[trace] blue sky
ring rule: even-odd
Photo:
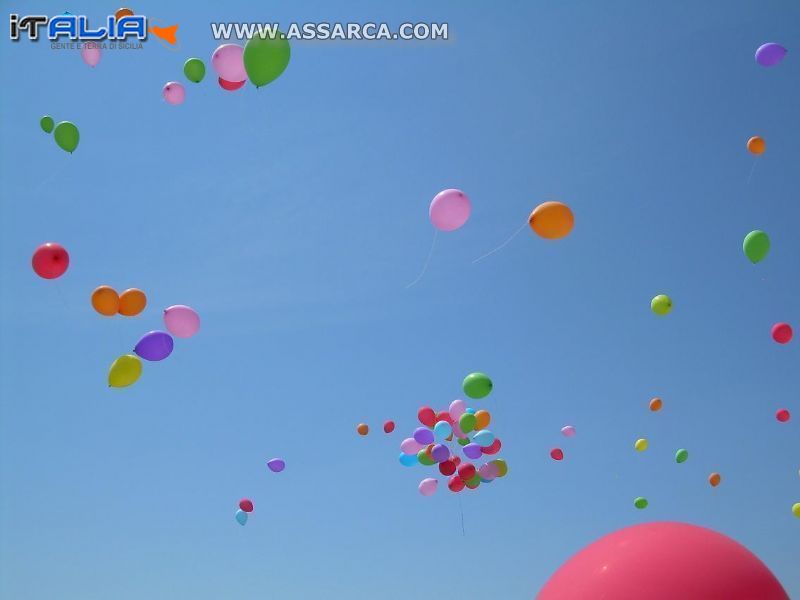
[[[446,597],[458,589],[474,597],[531,598],[563,560],[591,541],[619,527],[652,520],[682,520],[712,527],[744,543],[768,564],[792,596],[800,594],[800,523],[789,510],[800,498],[800,376],[797,340],[781,348],[768,335],[774,321],[800,322],[797,256],[800,64],[795,56],[800,8],[785,2],[527,2],[273,2],[234,1],[223,3],[136,3],[133,10],[180,26],[178,52],[149,40],[141,51],[106,52],[96,70],[85,67],[76,51],[51,50],[47,44],[2,41],[2,134],[0,138],[0,597],[24,599],[255,598],[307,599]],[[161,86],[181,77],[184,59],[213,53],[210,21],[449,22],[450,42],[338,42],[294,43],[287,73],[266,88],[224,93],[211,77],[187,88],[187,101],[177,108],[161,101]],[[510,475],[470,493],[420,496],[416,484],[428,472],[400,467],[396,453],[421,404],[443,407],[459,396],[462,377],[477,369],[491,374],[496,391],[475,406],[490,409]],[[161,327],[161,308],[182,302],[200,312],[203,328],[162,363],[148,364],[135,387],[108,390],[106,368],[145,332]],[[473,198],[473,216],[463,230],[440,236],[426,276],[409,291],[432,242],[427,203],[446,187],[460,187]],[[538,203],[553,198],[570,203],[577,219],[568,239],[549,244],[526,230],[498,254],[471,264],[515,230]],[[144,289],[150,304],[139,318],[102,318],[91,310],[89,295],[100,284]],[[31,251],[44,241],[59,241],[71,251],[71,269],[58,281],[43,281],[30,272]],[[37,126],[43,114],[77,123],[83,137],[74,155],[63,153]],[[770,257],[755,267],[741,255],[741,238],[759,227],[773,238]],[[764,41],[781,41],[791,52],[776,69],[758,68],[752,53]],[[252,497],[256,510],[244,529],[232,519],[239,497]],[[53,3],[2,3],[3,12],[53,13]],[[58,8],[98,18],[117,8],[78,2]],[[674,312],[659,319],[649,311],[650,297],[670,293]],[[767,152],[754,164],[744,145],[756,133],[767,140]],[[287,459],[286,472],[271,475],[264,462],[275,455]],[[795,413],[791,422],[778,425],[773,413],[784,406]],[[679,446],[690,450],[689,462],[676,466],[672,457]],[[665,398],[661,414],[646,410],[652,396]],[[632,450],[638,436],[651,440],[646,454]],[[391,437],[379,430],[388,417],[399,425]],[[559,444],[567,457],[557,464],[547,454]],[[569,422],[579,433],[568,441],[558,431]],[[354,433],[362,420],[373,427],[366,439]],[[715,490],[705,480],[713,470],[724,478]],[[640,494],[651,502],[643,512],[631,505]]]

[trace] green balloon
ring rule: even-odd
[[[278,78],[284,71],[289,64],[291,52],[289,42],[282,33],[278,32],[274,38],[267,35],[253,37],[246,43],[243,55],[244,66],[250,81],[258,87],[264,86]]]
[[[687,450],[685,449],[680,449],[676,452],[675,459],[677,463],[681,463],[685,462],[688,458],[689,454]]]
[[[656,314],[660,316],[667,315],[672,309],[672,302],[670,297],[663,294],[661,294],[654,297],[651,302],[651,310]]]
[[[770,247],[770,241],[769,237],[764,231],[758,230],[753,230],[744,238],[743,245],[743,250],[748,259],[754,264],[763,260],[768,254]]]
[[[46,115],[41,118],[40,122],[40,126],[43,131],[49,134],[53,131],[54,126],[54,122],[53,118],[48,115]]]
[[[55,126],[54,134],[56,143],[64,150],[70,153],[74,152],[78,145],[80,136],[78,128],[71,122],[67,121],[62,121]]]
[[[477,486],[481,483],[481,479],[480,475],[476,472],[476,474],[471,478],[464,483],[466,483],[470,485]]]
[[[204,78],[206,70],[205,66],[202,60],[198,58],[189,58],[184,64],[184,73],[188,80],[198,84]]]
[[[493,385],[491,380],[485,373],[476,372],[468,375],[464,380],[462,386],[466,395],[474,399],[480,399],[489,395],[492,390]]]
[[[634,501],[634,506],[638,509],[643,509],[647,507],[648,505],[648,501],[643,497],[637,497]]]
[[[426,466],[430,466],[436,463],[434,460],[427,455],[426,449],[423,448],[418,452],[417,457],[420,463]]]
[[[465,446],[469,444],[470,442],[471,441],[467,438],[458,438],[457,443],[462,446]]]
[[[474,414],[468,413],[463,413],[459,419],[459,427],[463,433],[468,433],[474,429],[476,425],[477,420]]]

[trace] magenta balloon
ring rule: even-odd
[[[673,522],[654,522],[621,529],[594,542],[576,554],[557,570],[537,596],[537,600],[584,600],[592,598],[624,599],[631,598],[646,598],[650,600],[704,599],[711,600],[790,600],[780,583],[765,565],[745,547],[720,533],[698,526]]]
[[[86,64],[91,67],[95,67],[100,62],[101,56],[101,48],[95,43],[89,42],[83,44],[80,51],[81,57]]]
[[[769,67],[775,66],[783,60],[787,53],[787,49],[781,45],[776,43],[766,43],[758,48],[755,54],[755,58],[758,64],[762,66]]]
[[[244,48],[237,44],[223,44],[216,49],[212,55],[211,60],[212,66],[220,78],[228,82],[241,82],[246,81],[248,77],[243,62],[243,56]]]
[[[179,105],[183,103],[185,99],[185,90],[182,84],[173,81],[166,83],[162,90],[162,96],[166,102],[172,105]]]
[[[183,305],[175,305],[168,308],[164,311],[164,320],[166,327],[170,333],[179,338],[189,338],[196,334],[200,327],[200,321],[199,316],[196,311],[190,307]]]
[[[471,202],[465,193],[460,190],[454,189],[446,189],[435,196],[430,205],[429,213],[432,224],[438,229],[442,231],[451,231],[456,230],[463,226],[467,221],[471,213]]]
[[[165,359],[172,353],[174,346],[174,341],[170,335],[161,331],[151,331],[143,336],[135,346],[134,351],[137,355],[149,361],[159,361]]]
[[[401,443],[400,448],[403,453],[407,455],[415,455],[425,446],[412,438],[406,438]]]

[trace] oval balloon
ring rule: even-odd
[[[648,449],[648,440],[643,438],[641,438],[636,440],[634,446],[637,452],[642,452]]]
[[[271,472],[277,473],[282,472],[285,468],[285,461],[280,458],[275,458],[268,460],[267,465]]]
[[[458,229],[466,223],[471,213],[471,203],[469,198],[463,191],[456,189],[446,189],[436,195],[431,202],[429,209],[429,215],[431,222],[435,228],[441,231],[453,231]]]
[[[563,460],[564,456],[563,450],[559,448],[554,448],[550,451],[550,455],[553,460],[559,461]]]
[[[407,467],[411,467],[419,463],[418,457],[415,453],[414,455],[409,455],[401,452],[399,456],[399,461],[402,465]]]
[[[425,427],[419,427],[413,432],[413,437],[419,444],[424,445],[430,444],[434,442],[434,436],[433,432],[429,429]]]
[[[149,361],[157,361],[164,360],[172,353],[174,346],[173,338],[167,333],[160,331],[151,331],[143,336],[135,346],[134,351],[137,355]]]
[[[89,66],[93,68],[100,62],[101,56],[101,51],[100,47],[97,43],[87,42],[82,44],[80,52],[83,61]]]
[[[387,420],[384,424],[383,428],[384,432],[388,434],[393,432],[395,428],[395,424],[392,420]]]
[[[173,335],[180,338],[189,338],[195,335],[199,331],[200,325],[200,319],[198,314],[195,310],[188,306],[182,305],[174,305],[165,309],[163,317],[166,328]]]
[[[779,409],[776,413],[776,419],[780,422],[784,423],[789,421],[791,417],[789,410],[785,409]]]
[[[663,406],[663,402],[661,398],[655,398],[651,399],[649,405],[649,409],[654,412],[660,411]]]
[[[660,294],[651,299],[651,309],[656,315],[663,316],[667,315],[672,309],[672,302],[670,297],[664,294]]]
[[[428,427],[433,427],[436,423],[436,413],[432,408],[427,406],[422,406],[418,411],[418,420],[424,425]]]
[[[225,80],[220,77],[218,80],[219,86],[223,89],[227,91],[235,91],[241,89],[245,84],[247,80],[237,82],[233,82]]]
[[[778,65],[784,58],[788,52],[786,48],[777,43],[765,43],[756,50],[755,59],[758,64],[765,67],[770,67]]]
[[[80,136],[78,128],[74,123],[67,121],[62,121],[55,126],[54,133],[54,139],[58,146],[69,153],[73,153],[79,143]]]
[[[712,487],[716,487],[720,484],[721,480],[721,475],[715,472],[710,474],[708,479],[709,483]]]
[[[454,421],[458,421],[460,417],[466,410],[466,405],[463,400],[457,399],[450,403],[448,411],[451,417]]]
[[[480,399],[489,395],[494,387],[492,381],[486,373],[474,372],[467,376],[462,383],[463,390],[467,396],[473,399]]]
[[[763,260],[768,254],[770,247],[770,241],[769,237],[764,231],[758,230],[754,230],[747,234],[743,242],[743,251],[747,258],[754,264]]]
[[[433,432],[435,440],[441,442],[445,441],[453,432],[452,427],[448,422],[444,421],[438,421],[434,427]]]
[[[52,117],[45,115],[40,120],[40,126],[43,131],[47,133],[52,133],[54,126],[54,121]]]
[[[119,296],[119,314],[126,316],[135,316],[139,314],[145,309],[147,301],[144,292],[136,288],[131,288],[122,292]]]
[[[253,512],[254,506],[251,500],[247,499],[242,499],[239,503],[239,509],[247,513]]]
[[[787,323],[775,323],[771,330],[771,335],[774,341],[780,344],[787,344],[793,339],[793,328]]]
[[[59,244],[51,242],[47,242],[37,247],[32,257],[32,268],[37,275],[45,279],[54,279],[63,275],[66,271],[69,265],[69,255],[65,248]]]
[[[571,210],[566,204],[556,201],[549,201],[541,204],[534,209],[529,217],[529,225],[534,232],[546,239],[559,239],[567,236],[573,228],[574,224],[574,216]]]
[[[184,73],[187,78],[194,83],[198,83],[202,81],[205,75],[206,69],[203,61],[198,58],[189,58],[184,64]]]
[[[561,432],[565,437],[572,437],[574,436],[576,432],[575,427],[571,425],[567,425],[567,426],[562,427]]]
[[[439,463],[439,470],[442,475],[446,476],[450,476],[454,474],[456,470],[456,463],[452,460],[448,459]]]
[[[676,452],[675,459],[678,464],[685,462],[688,458],[689,455],[687,450],[685,449],[680,449]]]
[[[473,437],[472,441],[482,447],[489,447],[493,444],[495,440],[495,436],[491,431],[485,430],[478,431]]]
[[[140,377],[142,370],[142,364],[138,357],[130,354],[118,357],[111,365],[108,376],[108,386],[119,388],[129,386],[136,382]]]
[[[489,412],[485,410],[479,410],[474,413],[476,418],[475,430],[482,430],[486,428],[490,424],[491,420],[491,416]]]
[[[498,477],[504,477],[508,472],[508,467],[506,461],[502,459],[496,459],[491,462],[498,467]]]
[[[421,449],[417,454],[417,458],[419,463],[426,466],[430,466],[436,463],[435,462],[432,457],[427,454],[426,449]]]
[[[481,457],[482,453],[481,446],[476,443],[469,443],[463,447],[463,452],[466,457],[475,460]]]
[[[440,463],[446,461],[450,457],[450,453],[449,449],[446,445],[440,444],[436,444],[431,451],[431,456],[436,463]]]
[[[433,495],[436,491],[438,486],[438,481],[434,479],[430,478],[426,478],[420,482],[419,487],[419,492],[424,496],[429,496]]]
[[[453,475],[448,482],[448,487],[451,491],[455,493],[459,492],[463,490],[465,486],[465,482],[457,475]]]
[[[236,521],[242,526],[244,526],[247,522],[248,518],[248,514],[240,509],[236,511],[235,516]]]
[[[475,476],[477,472],[475,466],[469,463],[462,463],[458,468],[458,476],[466,482]]]
[[[106,316],[115,316],[119,310],[119,296],[115,290],[109,286],[103,286],[96,288],[93,292],[91,298],[91,303],[94,309],[100,314]]]
[[[647,507],[648,505],[648,501],[643,497],[637,497],[634,501],[634,506],[638,509],[643,509]]]
[[[122,7],[115,12],[115,19],[118,21],[124,17],[127,16],[133,16],[134,14],[132,10],[130,8]]]
[[[793,504],[792,509],[792,513],[795,517],[800,518],[800,502]]]
[[[289,42],[282,33],[278,32],[274,35],[264,32],[264,36],[258,35],[252,38],[246,43],[243,54],[243,62],[247,76],[252,83],[258,87],[264,86],[278,78],[286,69],[290,61],[291,53]]]
[[[185,100],[185,89],[182,84],[172,81],[165,84],[162,89],[162,96],[167,103],[173,105],[181,105]]]
[[[412,454],[416,455],[424,446],[412,438],[406,438],[400,443],[400,448],[403,453],[411,455]]]
[[[211,62],[213,68],[221,80],[225,80],[229,82],[244,82],[247,78],[247,73],[245,70],[243,60],[244,48],[237,44],[222,44],[212,53]]]
[[[474,414],[468,413],[464,413],[459,420],[459,429],[465,433],[468,433],[474,429],[476,422],[476,418]]]
[[[765,140],[759,136],[754,136],[748,139],[747,146],[747,150],[752,154],[756,155],[760,155],[764,153],[766,148]]]

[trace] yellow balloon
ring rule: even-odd
[[[139,378],[142,371],[142,365],[140,359],[136,356],[129,354],[118,357],[111,366],[108,376],[108,383],[110,387],[124,387],[134,384]]]
[[[794,516],[800,518],[800,502],[793,504],[792,511]]]
[[[645,438],[641,438],[636,440],[635,445],[635,449],[640,452],[641,452],[645,451],[648,447],[648,442]]]

